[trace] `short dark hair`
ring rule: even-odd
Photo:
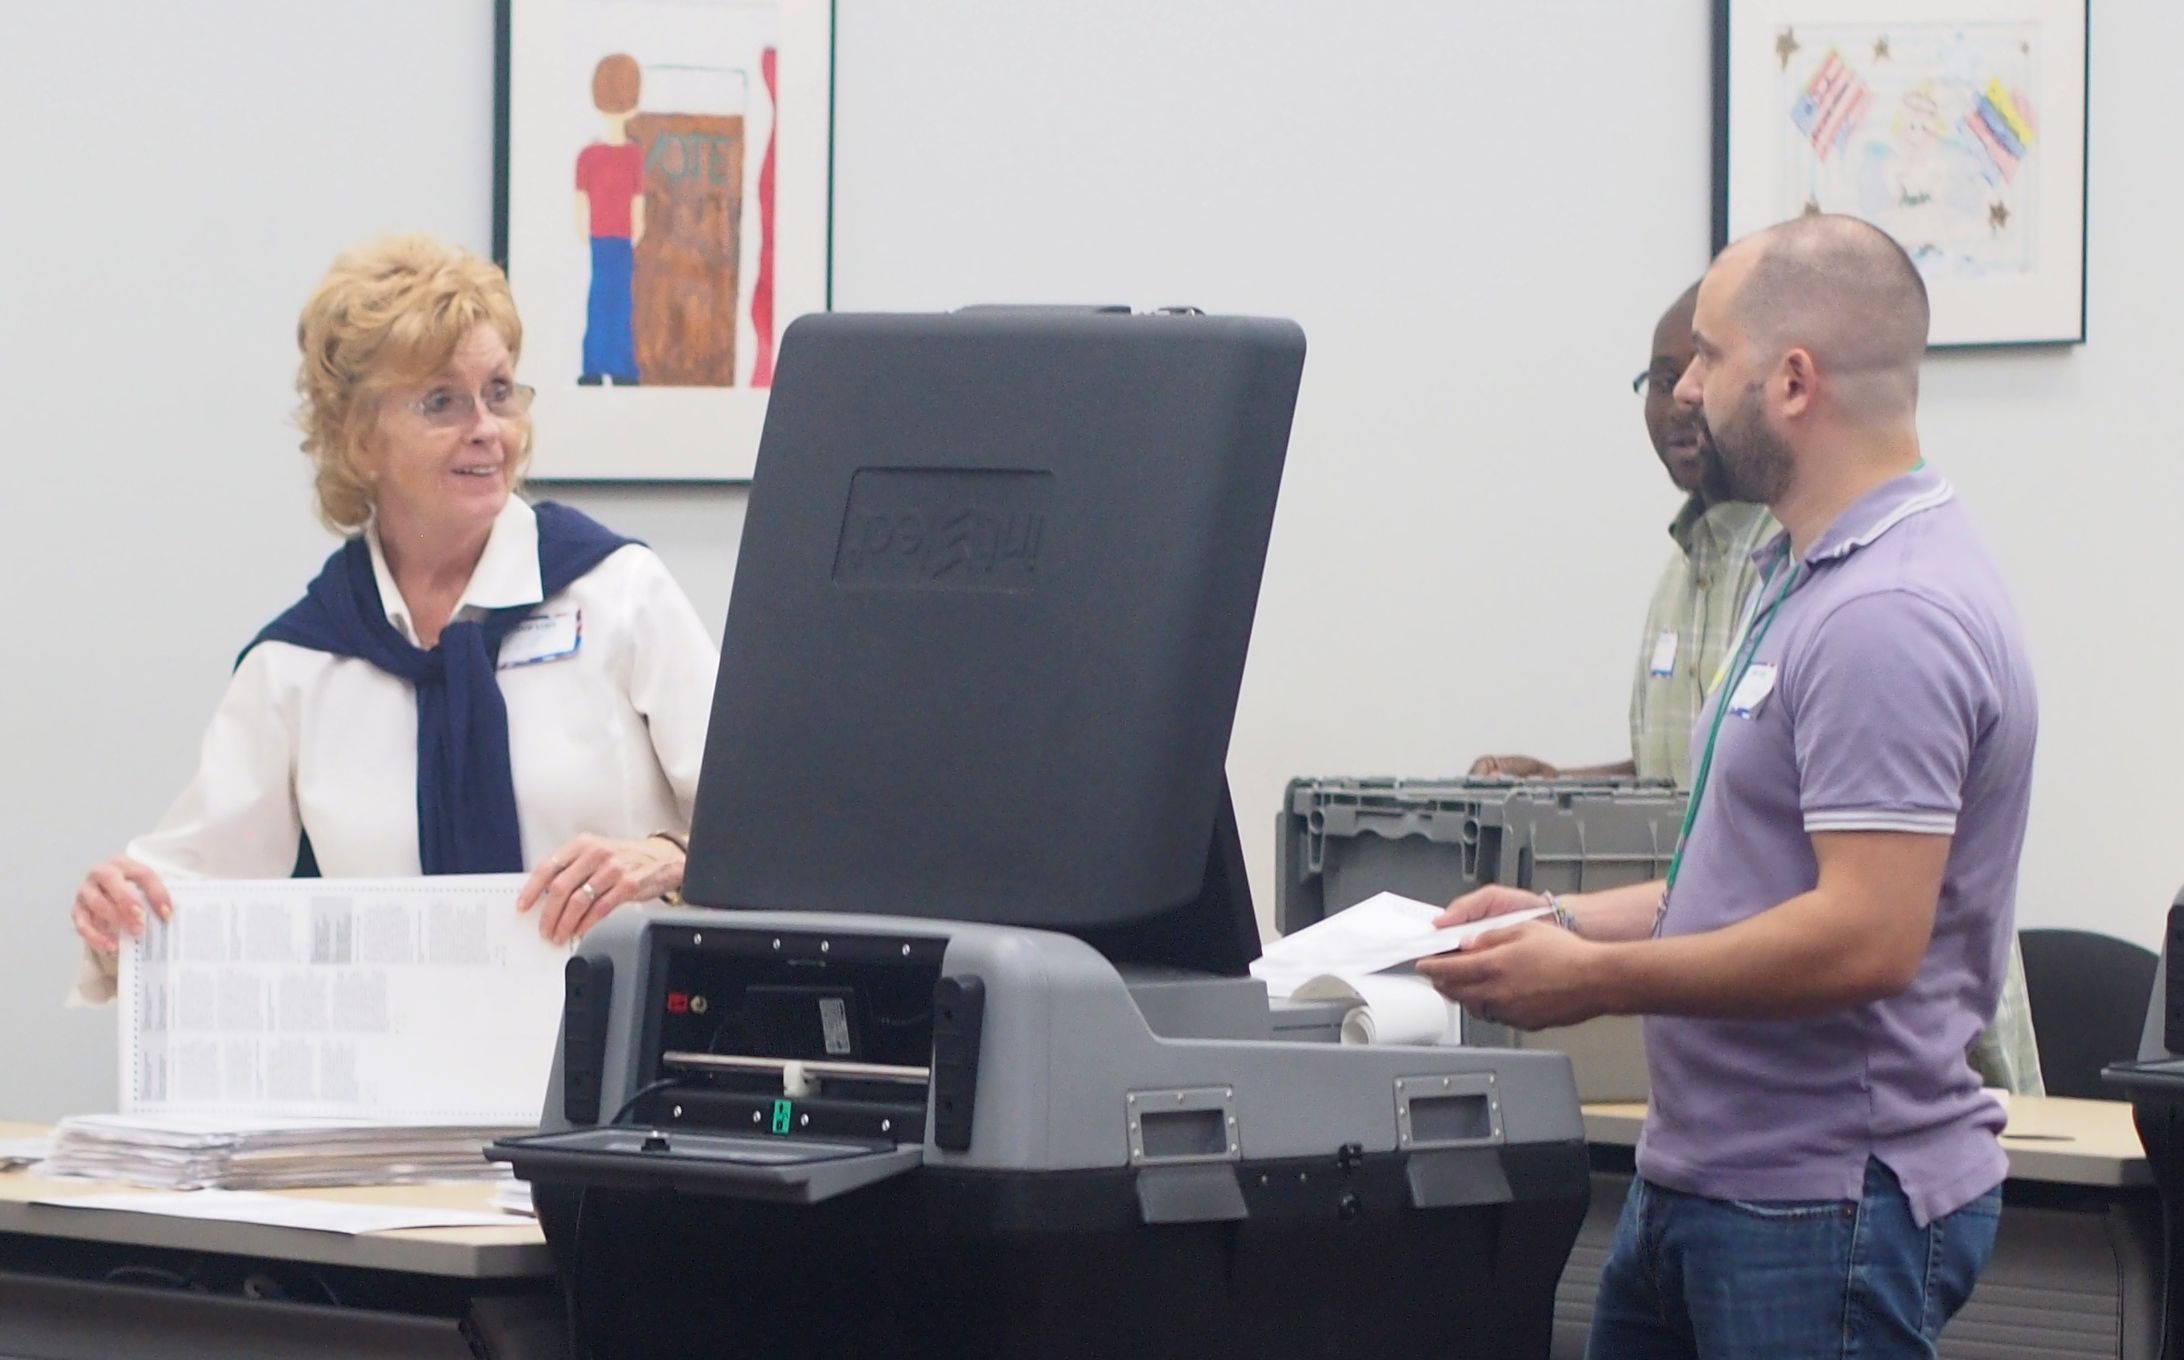
[[[1928,341],[1932,311],[1926,285],[1910,255],[1888,233],[1860,219],[1844,215],[1822,214],[1799,217],[1767,229],[1751,239],[1758,254],[1733,302],[1733,315],[1754,340],[1775,351],[1804,347],[1824,370],[1853,383],[1868,377],[1899,380],[1875,387],[1876,396],[1891,386],[1915,402],[1918,366]]]

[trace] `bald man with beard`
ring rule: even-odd
[[[1661,314],[1652,335],[1650,365],[1634,384],[1644,393],[1644,421],[1651,446],[1672,483],[1687,497],[1667,530],[1675,545],[1658,577],[1641,635],[1630,700],[1631,757],[1626,760],[1563,768],[1527,755],[1483,755],[1470,767],[1473,776],[1527,778],[1639,778],[1691,786],[1694,730],[1712,685],[1721,677],[1740,620],[1762,576],[1754,559],[1781,528],[1764,504],[1736,497],[1697,407],[1678,404],[1673,391],[1695,357],[1692,330],[1700,284],[1694,283]],[[1994,1021],[1975,1038],[1967,1056],[1985,1085],[2017,1094],[2045,1093],[2021,955],[2013,933],[2006,984]]]
[[[1552,901],[1557,924],[1523,923],[1418,965],[1450,999],[1489,1019],[1535,1029],[1610,1014],[1644,1014],[1652,1095],[1634,1180],[1601,1281],[1588,1355],[1605,1360],[1933,1356],[1940,1331],[1968,1297],[1993,1248],[2006,1162],[1997,1138],[2006,1118],[1964,1056],[2005,989],[2037,727],[2033,674],[2009,593],[1952,485],[1923,458],[1915,412],[1930,309],[1917,267],[1885,233],[1855,219],[1817,214],[1732,244],[1702,281],[1693,320],[1695,359],[1676,386],[1676,401],[1705,420],[1714,472],[1732,497],[1764,503],[1785,528],[1759,559],[1764,578],[1700,723],[1687,831],[1666,880]],[[1476,920],[1538,903],[1534,895],[1496,886],[1458,900],[1442,923]]]

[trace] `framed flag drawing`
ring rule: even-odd
[[[1917,262],[1932,298],[1934,347],[2076,343],[2085,339],[2087,172],[2087,0],[1714,0],[1714,247],[1804,212],[1855,214],[1889,232]]]
[[[751,477],[781,333],[796,316],[829,307],[833,0],[497,0],[495,257],[507,271],[525,327],[521,373],[536,389],[534,479],[737,481]]]

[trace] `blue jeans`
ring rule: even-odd
[[[1966,1300],[1993,1250],[2000,1212],[2000,1187],[1922,1229],[1915,1225],[1900,1183],[1879,1160],[1868,1160],[1862,1201],[1733,1202],[1688,1195],[1637,1178],[1631,1186],[1599,1287],[1587,1360],[1803,1360],[1934,1356],[1940,1331]]]
[[[587,377],[606,376],[626,383],[639,377],[633,332],[633,244],[628,238],[596,237],[591,240],[592,272],[587,304],[587,324],[583,342],[583,372]]]

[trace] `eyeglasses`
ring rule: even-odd
[[[417,400],[407,403],[407,408],[421,417],[431,426],[441,429],[464,428],[474,423],[480,402],[478,395],[449,388],[438,388]],[[527,385],[498,382],[489,385],[483,395],[483,407],[497,419],[512,420],[526,414],[535,396],[535,389]]]
[[[1631,389],[1634,393],[1643,394],[1651,387],[1656,387],[1666,394],[1672,394],[1682,375],[1679,370],[1649,368],[1637,374],[1631,383]]]

